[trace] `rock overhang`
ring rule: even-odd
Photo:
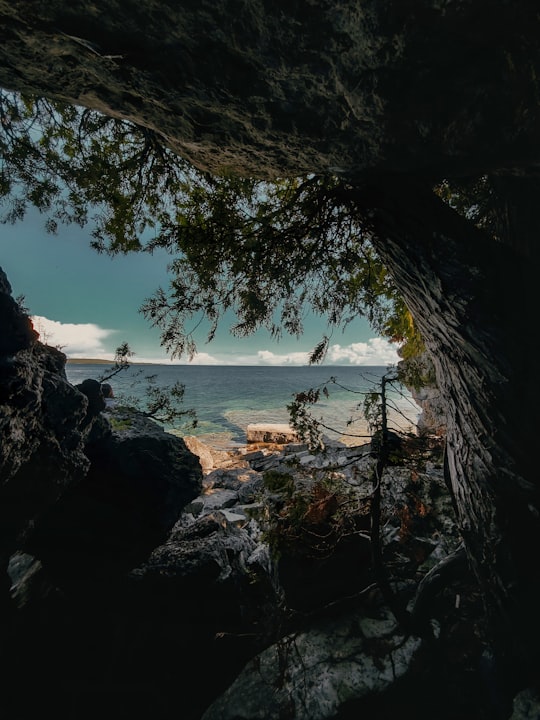
[[[0,52],[0,86],[44,95],[93,108],[156,130],[168,146],[203,170],[232,172],[269,179],[279,176],[334,172],[356,177],[375,172],[434,177],[478,174],[495,169],[526,170],[540,162],[540,106],[535,78],[540,74],[540,50],[536,42],[540,21],[528,3],[443,3],[432,0],[418,0],[408,3],[353,2],[251,3],[223,0],[219,2],[164,4],[152,0],[90,3],[79,0],[70,3],[0,2],[3,43]]]

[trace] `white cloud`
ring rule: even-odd
[[[33,327],[39,334],[41,342],[53,346],[59,346],[68,357],[101,358],[111,356],[111,352],[104,346],[103,341],[115,333],[115,330],[103,328],[93,323],[64,323],[41,316],[32,316]]]
[[[130,361],[135,364],[140,363],[148,363],[170,365],[212,365],[217,366],[230,365],[245,364],[247,363],[237,362],[237,357],[224,356],[222,357],[203,352],[201,353],[196,353],[191,360],[186,357],[172,359],[162,354],[148,356],[135,353]]]
[[[382,338],[372,338],[365,342],[354,343],[343,347],[338,344],[331,345],[327,354],[326,361],[330,364],[341,363],[346,362],[351,365],[380,366],[392,365],[397,363],[400,359],[395,345]]]
[[[227,363],[208,353],[204,352],[201,353],[197,352],[191,360],[185,361],[185,364],[194,365],[223,365]],[[183,362],[180,364],[184,364]]]
[[[386,366],[396,364],[400,359],[398,355],[396,346],[381,338],[372,338],[365,342],[352,343],[346,346],[335,344],[329,347],[325,361],[326,365],[336,364],[362,366]],[[308,364],[311,351],[297,351],[280,354],[267,349],[260,349],[253,354],[231,355],[232,354],[222,355],[218,352],[214,356],[207,353],[198,353],[189,364],[208,365],[260,365],[283,366],[302,366]]]
[[[280,355],[268,350],[259,350],[256,357],[258,361],[254,364],[273,365],[304,365],[308,363],[309,357],[309,352],[294,352]]]
[[[42,342],[54,346],[59,346],[68,357],[94,359],[99,358],[112,359],[114,353],[110,348],[110,338],[118,332],[113,329],[104,328],[94,323],[64,323],[41,316],[33,316],[32,320]],[[214,354],[203,352],[196,353],[193,359],[181,358],[173,361],[161,354],[151,357],[140,356],[136,353],[131,359],[133,363],[146,362],[169,364],[210,365],[256,365],[279,366],[301,366],[309,364],[310,351],[295,351],[281,354],[267,349],[261,349],[249,354],[220,353],[219,350]],[[372,338],[367,341],[343,346],[336,344],[330,346],[325,359],[325,364],[331,365],[380,366],[394,365],[399,361],[396,346],[381,338]]]
[[[309,357],[309,352],[295,352],[284,354],[277,354],[268,350],[259,350],[252,354],[246,354],[238,355],[229,353],[225,354],[218,353],[214,355],[204,352],[198,353],[190,360],[183,358],[179,360],[170,361],[165,358],[153,358],[152,362],[193,365],[231,365],[236,366],[241,365],[245,366],[266,365],[278,366],[287,365],[307,365]],[[135,356],[132,362],[143,362],[149,360]]]

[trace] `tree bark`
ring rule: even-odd
[[[361,193],[362,210],[372,217],[375,247],[392,273],[424,337],[435,367],[438,386],[446,399],[448,418],[447,450],[451,481],[469,561],[482,587],[495,648],[510,669],[523,678],[538,665],[540,579],[534,554],[540,546],[540,514],[538,466],[534,451],[537,438],[538,387],[534,376],[535,336],[530,313],[535,306],[533,289],[540,270],[537,253],[526,253],[522,243],[516,242],[514,247],[492,240],[438,199],[429,189],[386,178]]]

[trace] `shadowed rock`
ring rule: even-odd
[[[159,3],[154,0],[73,0],[70,4],[1,1],[0,86],[60,98],[156,129],[169,146],[201,168],[213,171],[227,169],[262,177],[329,171],[357,175],[387,172],[441,177],[482,174],[494,167],[531,167],[540,161],[540,109],[537,98],[540,50],[534,41],[540,30],[534,3],[446,3],[418,0],[407,3],[347,0],[343,2],[272,3],[220,0],[209,7],[198,3]]]
[[[120,408],[96,420],[85,449],[90,465],[88,473],[84,480],[64,495],[50,511],[36,526],[26,545],[27,551],[39,558],[60,587],[70,588],[77,592],[100,592],[97,581],[120,581],[125,573],[144,560],[152,550],[164,540],[186,504],[200,493],[202,486],[202,473],[198,458],[189,451],[181,438],[165,432],[160,425],[136,411]]]

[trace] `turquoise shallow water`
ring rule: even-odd
[[[295,393],[317,387],[334,377],[337,382],[328,384],[329,398],[323,397],[313,410],[313,415],[334,430],[324,430],[328,436],[352,444],[361,444],[368,439],[354,436],[368,434],[368,429],[359,407],[366,392],[376,389],[378,381],[388,368],[382,367],[327,366],[220,366],[142,365],[135,364],[110,380],[117,397],[132,396],[141,399],[144,393],[146,375],[155,375],[157,385],[166,386],[179,381],[185,385],[184,406],[195,410],[198,418],[198,428],[185,430],[185,434],[197,435],[219,448],[245,443],[247,425],[253,423],[287,423],[289,419],[287,406],[293,399]],[[405,388],[399,391],[390,391],[389,395],[393,408],[390,414],[392,426],[403,430],[412,429],[420,411]],[[98,379],[107,370],[107,366],[92,364],[67,364],[66,371],[68,379],[74,385],[87,378]],[[182,429],[168,426],[168,430],[180,431]]]

